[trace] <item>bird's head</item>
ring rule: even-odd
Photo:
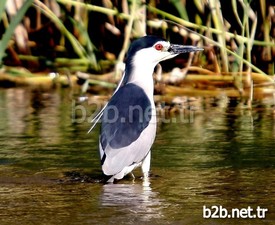
[[[194,46],[189,46],[173,44],[159,37],[153,36],[145,36],[138,39],[133,42],[132,43],[129,49],[127,56],[126,64],[133,64],[141,66],[144,66],[149,64],[155,67],[157,63],[174,57],[182,53],[194,52],[197,51],[201,51],[204,49]]]

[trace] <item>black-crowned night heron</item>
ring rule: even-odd
[[[150,171],[151,152],[150,150],[155,138],[156,132],[156,120],[154,99],[153,98],[154,86],[152,74],[156,65],[160,62],[174,57],[181,53],[185,53],[204,50],[197,47],[172,44],[159,37],[151,36],[145,36],[132,42],[127,55],[125,72],[121,81],[109,102],[97,116],[94,120],[98,121],[100,117],[102,121],[100,138],[99,139],[99,145],[102,169],[107,178],[107,182],[112,182],[116,179],[122,179],[126,174],[130,173],[136,168],[141,166],[144,177],[144,179],[148,179],[149,169]]]

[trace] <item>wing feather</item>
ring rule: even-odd
[[[103,167],[108,168],[106,174],[111,175],[120,172],[121,169],[134,163],[141,162],[148,153],[155,137],[155,124],[148,127],[152,118],[152,104],[142,88],[134,84],[129,83],[119,89],[111,99],[103,113],[102,120],[100,140],[100,145],[101,163]],[[150,131],[146,131],[149,127]]]

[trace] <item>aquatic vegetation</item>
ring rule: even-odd
[[[86,72],[85,87],[83,91],[88,90],[96,85],[112,87],[120,78],[123,69],[122,65],[129,44],[132,39],[148,34],[156,34],[174,42],[197,45],[205,49],[203,53],[192,54],[187,58],[178,58],[171,64],[163,64],[163,71],[169,71],[176,67],[180,68],[176,81],[170,72],[169,85],[176,86],[184,83],[185,79],[194,81],[194,87],[198,86],[199,77],[202,84],[205,80],[211,83],[213,76],[217,76],[216,80],[223,81],[228,84],[224,76],[231,76],[229,86],[235,88],[242,97],[249,88],[252,95],[254,91],[254,84],[259,85],[259,80],[263,81],[265,87],[272,87],[275,79],[269,75],[274,75],[274,31],[274,8],[269,2],[261,1],[239,1],[235,0],[223,2],[219,1],[171,1],[170,3],[152,0],[147,3],[141,0],[111,2],[113,1],[101,1],[96,5],[82,1],[62,0],[45,1],[21,1],[22,7],[17,10],[16,18],[12,16],[9,5],[1,0],[0,11],[3,15],[0,28],[1,44],[0,60],[4,65],[2,73],[19,76],[20,72],[11,72],[10,66],[21,66],[33,72],[41,71],[56,72],[67,77],[74,77],[81,72]],[[16,26],[22,17],[23,19],[20,25],[25,33],[25,44],[19,42]],[[255,81],[255,73],[262,78]],[[111,76],[107,76],[111,71],[115,71]],[[78,75],[78,79],[84,78]],[[9,79],[6,75],[4,80]],[[22,77],[27,74],[23,72]],[[193,68],[190,72],[191,64]]]

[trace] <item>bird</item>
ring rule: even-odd
[[[134,177],[132,171],[138,167],[141,167],[144,181],[148,181],[151,161],[151,148],[154,142],[156,135],[157,122],[155,109],[154,96],[154,84],[153,75],[154,69],[159,62],[170,59],[182,53],[201,51],[204,50],[199,47],[188,45],[173,44],[158,36],[147,35],[137,39],[132,42],[127,53],[125,63],[125,69],[121,80],[109,101],[105,106],[93,120],[94,124],[89,131],[89,133],[101,118],[101,129],[99,137],[99,149],[102,171],[107,183],[112,183],[117,180],[121,179],[129,173]]]

